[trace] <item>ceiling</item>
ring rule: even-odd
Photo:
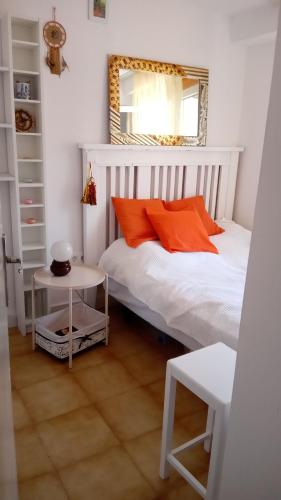
[[[210,8],[216,9],[226,14],[230,15],[238,13],[244,10],[248,10],[254,8],[262,6],[270,6],[273,4],[278,4],[280,0],[200,0],[202,4],[204,4]]]

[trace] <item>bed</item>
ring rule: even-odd
[[[87,264],[100,263],[109,275],[109,293],[147,321],[193,350],[220,340],[236,350],[237,344],[250,240],[250,232],[232,221],[239,153],[243,148],[181,148],[98,145],[81,145],[83,153],[83,181],[86,179],[88,161],[93,162],[98,204],[94,207],[84,206],[83,215],[84,259]],[[159,198],[170,200],[191,196],[202,193],[207,208],[211,216],[219,221],[225,232],[210,239],[218,247],[219,255],[204,253],[167,253],[157,241],[143,243],[136,249],[127,247],[117,223],[111,201],[111,196],[135,198]]]

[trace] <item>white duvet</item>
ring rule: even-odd
[[[251,233],[233,222],[224,221],[219,224],[225,229],[225,233],[210,238],[219,250],[219,255],[208,253],[170,253],[163,249],[159,242],[146,242],[135,249],[128,247],[123,238],[116,240],[104,253],[101,258],[100,264],[112,279],[127,287],[132,295],[162,316],[168,325],[185,333],[192,337],[203,346],[222,341],[236,350],[238,337]]]

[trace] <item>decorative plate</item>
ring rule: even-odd
[[[16,109],[15,112],[16,132],[29,132],[32,128],[34,121],[31,115],[28,111],[21,109]]]

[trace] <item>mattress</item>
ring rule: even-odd
[[[204,346],[221,341],[233,348],[237,348],[239,330],[251,234],[250,232],[231,221],[221,221],[220,225],[225,229],[224,233],[210,237],[211,241],[216,245],[219,251],[219,255],[201,252],[187,253],[176,252],[171,254],[164,249],[158,241],[142,243],[137,249],[129,248],[123,238],[116,240],[104,253],[101,258],[100,263],[111,279],[127,288],[130,294],[162,318],[166,326],[194,339],[195,343]]]

